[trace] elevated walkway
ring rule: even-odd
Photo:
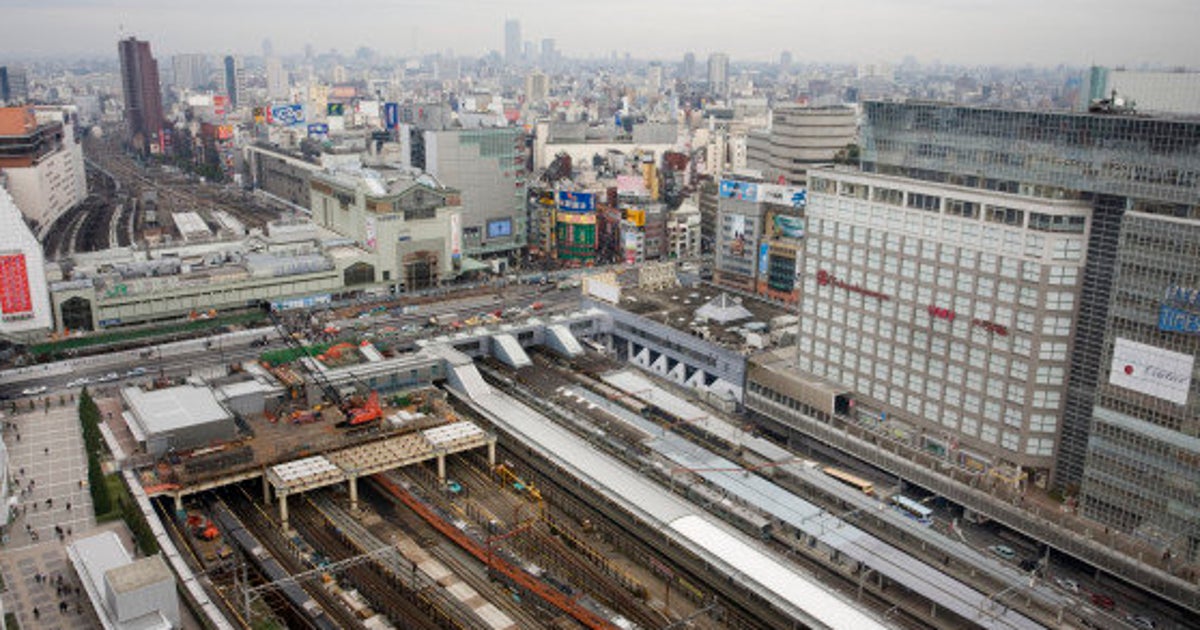
[[[511,334],[504,333],[492,335],[492,348],[494,356],[500,361],[512,368],[517,369],[530,366],[532,362],[518,341]]]
[[[560,324],[554,324],[546,327],[546,337],[545,342],[548,347],[557,354],[566,358],[574,358],[583,354],[584,350],[581,345],[566,325]]]

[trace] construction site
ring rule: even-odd
[[[857,528],[863,522],[883,518],[856,506],[859,498],[792,453],[731,424],[672,382],[646,374],[616,356],[606,314],[595,308],[419,340],[409,352],[381,352],[369,342],[344,336],[316,346],[271,313],[288,345],[204,382],[121,390],[124,423],[109,422],[125,474],[143,511],[163,525],[154,533],[193,604],[216,627],[363,628],[608,628],[963,627],[1033,628],[1064,613],[1059,605],[1021,595],[1038,620],[984,594],[1005,589],[1004,576],[973,575],[971,584],[945,576],[937,548],[912,555],[897,548],[906,534],[889,543]]]

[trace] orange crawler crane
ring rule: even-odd
[[[372,391],[366,402],[363,406],[352,409],[348,411],[346,420],[338,425],[340,427],[351,427],[360,426],[378,420],[382,417],[382,409],[379,400],[379,395],[377,391]]]

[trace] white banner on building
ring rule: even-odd
[[[1114,346],[1109,383],[1181,405],[1187,403],[1195,357],[1120,338],[1116,338]]]

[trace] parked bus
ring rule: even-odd
[[[867,495],[874,495],[873,483],[836,468],[827,466],[823,468],[823,472],[833,478],[847,485],[855,488]]]
[[[931,525],[933,511],[929,508],[919,502],[899,494],[892,497],[892,501],[896,509],[920,523],[924,525]]]

